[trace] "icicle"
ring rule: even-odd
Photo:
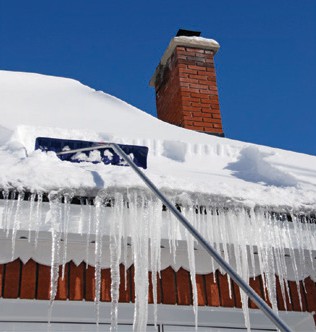
[[[131,211],[131,232],[132,246],[134,261],[135,275],[134,273],[135,293],[135,299],[134,320],[133,327],[134,331],[145,331],[146,329],[148,314],[148,240],[148,232],[149,228],[148,225],[149,219],[148,208],[148,204],[143,196],[139,196],[135,193],[130,195],[129,194],[129,199]]]
[[[122,211],[123,199],[121,194],[116,194],[114,200],[114,218],[112,218],[110,228],[110,259],[111,281],[111,331],[117,331],[118,315],[119,289],[120,283],[120,267],[121,249],[121,245],[123,221]]]
[[[86,265],[86,269],[88,269],[89,263],[89,252],[90,242],[91,230],[92,212],[92,205],[90,204],[88,199],[86,199],[86,206],[88,206],[88,229],[86,235],[86,260],[85,258]]]
[[[42,218],[42,212],[43,194],[40,192],[38,192],[37,195],[36,213],[35,222],[35,234],[34,245],[36,249],[38,244],[39,231],[40,225]]]
[[[287,306],[285,290],[284,283],[286,273],[285,256],[284,248],[282,239],[283,233],[282,221],[278,220],[277,219],[275,213],[274,215],[273,213],[272,218],[274,225],[274,231],[273,231],[275,238],[275,245],[273,248],[273,256],[274,254],[277,270],[277,274],[279,278],[279,282],[282,296],[284,305],[287,311]]]
[[[28,241],[30,244],[31,240],[31,233],[33,229],[33,221],[34,217],[33,215],[34,207],[35,203],[36,193],[31,193],[29,201],[30,201],[29,215],[29,219],[28,224],[29,222],[28,237]]]
[[[24,197],[24,192],[20,192],[18,193],[16,209],[14,217],[13,229],[12,232],[12,252],[11,259],[13,262],[15,253],[16,237],[17,232],[20,228],[20,213],[21,201],[23,201]]]
[[[229,240],[227,239],[226,220],[225,215],[222,211],[218,211],[217,219],[221,221],[218,224],[219,231],[220,235],[220,242],[221,240],[224,256],[224,260],[225,258],[226,262],[230,262],[228,250],[228,246]],[[229,296],[232,300],[232,298],[231,279],[229,275],[227,273],[228,283],[229,292]]]
[[[100,303],[101,281],[101,271],[102,249],[102,239],[104,223],[102,220],[103,213],[105,200],[107,196],[102,190],[96,197],[95,200],[96,223],[96,227],[95,232],[96,232],[95,241],[95,297],[94,301],[96,310],[96,322],[97,326],[99,325],[100,313]]]
[[[299,218],[292,214],[291,216],[293,225],[294,233],[297,245],[298,245],[298,250],[299,260],[300,266],[305,266],[305,256],[303,246],[304,241],[302,237],[302,233],[301,222]],[[303,308],[300,287],[300,280],[299,275],[297,270],[297,274],[294,276],[297,278],[295,278],[300,307],[301,309]]]
[[[8,206],[7,215],[6,221],[7,227],[6,237],[8,237],[11,230],[13,233],[12,226],[13,228],[12,221],[13,218],[13,224],[14,222],[13,215],[13,211],[16,210],[16,206],[15,208],[16,202],[16,197],[17,193],[16,191],[12,191],[9,194],[8,200],[9,200]]]
[[[64,193],[63,198],[64,198],[63,213],[63,228],[62,232],[63,240],[63,246],[62,267],[62,279],[64,279],[65,270],[65,266],[67,261],[68,239],[68,233],[70,214],[70,205],[73,195],[73,193]]]
[[[162,217],[162,210],[161,203],[156,199],[154,197],[149,206],[150,208],[150,215],[154,218],[149,221],[150,231],[149,229],[150,237],[150,249],[151,257],[150,255],[151,266],[151,270],[152,274],[151,275],[153,296],[154,310],[154,326],[157,326],[157,275],[159,271],[160,273],[161,267],[161,239]]]
[[[242,225],[245,221],[246,216],[243,210],[237,212],[235,219],[236,227],[235,225],[236,231],[237,240],[234,246],[234,250],[236,262],[237,272],[245,282],[249,283],[249,271],[248,262],[247,247],[244,241],[242,232],[238,231],[243,229],[243,225]],[[248,302],[248,297],[246,293],[241,289],[240,290],[241,300],[242,304],[242,308],[244,316],[245,324],[248,332],[250,332],[250,322]]]
[[[193,310],[195,318],[195,328],[197,331],[198,323],[198,301],[197,292],[196,277],[195,260],[194,239],[192,235],[185,228],[185,235],[187,244],[188,258],[189,262],[190,276],[192,288],[193,298]],[[190,207],[188,212],[187,209],[184,209],[185,214],[188,219],[193,225],[194,227],[195,221],[195,211],[191,208]]]
[[[252,245],[250,242],[249,249],[249,254],[251,261],[252,274],[252,278],[255,279],[256,277],[256,271],[255,254],[255,245]],[[250,226],[252,229],[257,227],[254,222],[254,211],[252,208],[250,211],[250,220],[251,226]]]
[[[61,195],[57,192],[51,192],[49,195],[50,208],[51,216],[51,231],[52,237],[51,260],[50,283],[50,301],[49,318],[48,320],[50,325],[51,316],[54,300],[56,296],[57,292],[60,258],[60,252],[61,230],[61,222],[62,218],[61,207]]]
[[[178,222],[172,213],[167,209],[166,214],[167,215],[166,217],[168,221],[168,233],[169,245],[170,253],[172,254],[174,265],[176,261],[176,252],[178,243],[177,242],[177,236],[178,230],[177,226]],[[171,199],[171,203],[175,206],[176,206],[175,200]]]
[[[4,207],[2,217],[2,221],[3,229],[7,232],[9,228],[8,221],[8,214],[9,198],[10,192],[7,190],[3,190],[2,193],[5,203],[4,202]]]

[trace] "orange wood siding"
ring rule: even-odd
[[[27,299],[48,300],[50,296],[50,267],[39,264],[31,260],[24,264],[18,259],[12,262],[0,265],[0,298],[16,298]],[[61,276],[61,266],[56,300],[93,301],[95,296],[94,267],[82,263],[78,266],[71,262],[65,265],[64,280]],[[206,306],[241,307],[240,292],[237,285],[231,280],[231,297],[229,292],[227,275],[223,275],[217,270],[214,278],[213,273],[196,276],[198,296],[198,305]],[[192,305],[192,289],[189,272],[181,268],[176,272],[170,266],[161,272],[161,279],[157,273],[157,303],[184,305]],[[297,286],[294,281],[288,281],[289,293],[285,295],[288,311],[301,311],[316,312],[316,284],[310,277],[299,283],[299,290],[303,307],[301,309]],[[133,280],[134,276],[134,266],[130,267],[125,273],[125,267],[120,265],[120,276],[121,280],[119,302],[135,302],[135,293]],[[101,301],[111,302],[111,282],[110,269],[103,269],[101,275]],[[261,276],[250,279],[250,284],[260,296],[264,297],[263,282]],[[281,311],[285,309],[278,276],[276,278],[278,307]],[[149,272],[149,303],[153,303],[153,295],[151,277]],[[257,308],[254,304],[249,299],[249,308]],[[125,284],[125,275],[127,279]]]

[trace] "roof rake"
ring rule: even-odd
[[[126,165],[129,165],[134,172],[143,180],[146,185],[167,208],[174,216],[198,242],[206,251],[236,283],[251,299],[274,325],[283,332],[291,332],[291,330],[283,320],[279,318],[277,313],[258,295],[254,289],[250,287],[234,269],[222,258],[221,254],[217,252],[216,248],[212,246],[196,228],[186,219],[184,215],[180,213],[176,207],[155,185],[140,169],[139,167],[145,167],[137,165],[136,162],[134,152],[138,157],[138,153],[146,151],[145,155],[147,158],[148,149],[147,147],[120,145],[113,143],[98,143],[79,141],[54,139],[48,138],[36,138],[37,147],[45,151],[61,151],[56,153],[59,158],[63,158],[71,153],[71,154],[84,152],[99,148],[107,150],[114,153],[121,159],[125,161]],[[87,147],[77,147],[81,144],[91,145]],[[70,151],[71,147],[77,149]],[[65,149],[68,145],[69,149]],[[74,145],[69,146],[69,143]],[[142,153],[139,154],[144,157]],[[133,154],[134,159],[131,158]]]
[[[78,163],[82,162],[103,163],[106,165],[128,166],[128,164],[113,148],[113,143],[97,142],[77,140],[63,139],[44,137],[37,137],[35,143],[35,150],[39,149],[43,151],[54,151],[60,160]],[[132,159],[135,165],[144,169],[147,169],[147,163],[148,147],[142,146],[119,144],[117,144],[131,160]]]

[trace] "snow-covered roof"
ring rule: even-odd
[[[184,129],[165,123],[110,95],[96,91],[73,80],[34,74],[0,71],[0,185],[1,191],[0,210],[0,263],[6,263],[18,257],[24,262],[32,258],[42,264],[51,265],[51,301],[56,294],[59,266],[71,260],[78,264],[83,261],[95,265],[97,304],[100,296],[101,267],[111,267],[112,279],[111,294],[118,294],[117,272],[121,262],[127,267],[134,263],[135,273],[135,326],[146,326],[147,316],[136,314],[147,312],[148,270],[152,271],[152,284],[156,284],[157,271],[171,264],[175,270],[184,266],[192,274],[213,272],[218,268],[172,218],[167,211],[162,211],[161,203],[146,192],[147,188],[130,168],[84,162],[76,163],[62,161],[52,152],[34,151],[36,137],[48,137],[141,145],[149,147],[147,176],[174,200],[180,200],[182,212],[205,237],[209,243],[213,242],[225,258],[246,281],[250,275],[266,274],[270,276],[278,275],[282,286],[282,280],[294,279],[298,283],[307,276],[315,278],[314,259],[315,244],[314,226],[316,195],[316,157],[212,136]],[[83,197],[96,195],[94,210],[90,202],[75,206],[69,204],[72,194]],[[268,276],[266,285],[273,309],[277,308],[277,297],[273,283]],[[197,313],[197,285],[192,281],[193,304]],[[43,192],[50,195],[49,203],[42,203]],[[187,255],[179,244],[178,240],[186,242]],[[244,305],[245,318],[248,323],[248,306]],[[29,202],[23,202],[25,191],[29,197]],[[13,195],[8,196],[8,190],[13,190]],[[226,209],[232,205],[237,209]],[[115,303],[111,311],[116,312]],[[249,303],[245,297],[242,303]],[[20,190],[16,196],[14,190]]]
[[[75,164],[59,160],[54,153],[45,153],[34,150],[35,138],[39,136],[144,145],[149,147],[147,176],[160,188],[175,193],[185,192],[197,198],[202,202],[211,201],[226,204],[283,207],[299,210],[315,210],[316,202],[316,157],[309,155],[212,136],[184,129],[165,123],[118,99],[100,91],[96,91],[74,80],[28,73],[0,71],[0,107],[1,111],[0,128],[0,188],[18,188],[30,191],[49,191],[59,189],[72,189],[79,193],[86,192],[90,193],[103,188],[146,188],[139,178],[127,167],[106,166],[102,164],[81,163]]]

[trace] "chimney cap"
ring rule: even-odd
[[[159,71],[160,66],[165,66],[168,60],[177,46],[181,46],[190,47],[208,50],[213,50],[214,56],[220,47],[220,46],[216,40],[205,38],[198,36],[175,36],[170,42],[160,61],[160,62],[150,80],[149,85],[153,87],[155,86],[156,77]]]
[[[192,37],[194,36],[198,37],[202,34],[201,33],[200,31],[196,31],[183,29],[179,29],[176,35],[177,37],[182,36]]]

